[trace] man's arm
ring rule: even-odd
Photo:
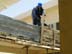
[[[37,18],[38,18],[37,14],[36,13],[36,8],[35,8],[31,11],[33,12],[32,15]]]

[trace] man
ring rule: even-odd
[[[38,3],[38,7],[37,5],[34,9],[33,7],[32,13],[33,25],[36,25],[41,26],[41,16],[43,15],[44,11],[44,9],[42,7],[42,3]]]
[[[37,5],[34,9],[33,7],[32,13],[33,25],[38,25],[39,26],[39,30],[40,36],[42,35],[41,32],[42,31],[41,27],[42,29],[41,25],[42,27],[41,22],[41,16],[43,15],[44,11],[44,9],[42,7],[42,3],[38,3],[38,7]],[[41,36],[40,39],[41,41]],[[40,41],[39,40],[39,42],[40,42]]]

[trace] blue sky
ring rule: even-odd
[[[1,14],[11,17],[13,17],[14,19],[14,17],[19,15],[20,14],[25,12],[31,9],[37,5],[37,3],[39,3],[40,2],[44,4],[45,3],[51,0],[20,0],[20,1],[14,4],[1,12],[0,13]]]

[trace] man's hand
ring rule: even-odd
[[[46,16],[46,14],[43,15]]]

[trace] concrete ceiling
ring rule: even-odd
[[[58,0],[52,0],[48,2],[43,5],[44,10],[45,9],[48,9],[58,5]],[[20,19],[19,20],[31,15],[32,10],[30,10],[25,13],[23,13],[15,17],[16,19]]]
[[[0,11],[1,11],[8,8],[10,6],[15,3],[19,1],[20,0],[0,0]]]

